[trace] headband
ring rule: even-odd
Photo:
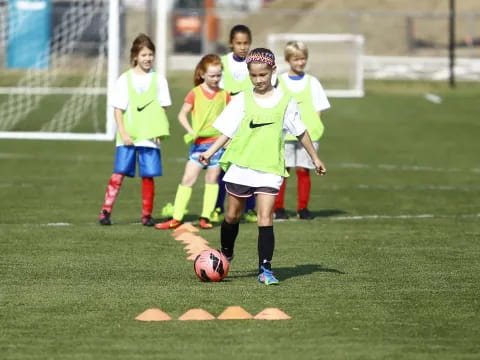
[[[260,52],[250,52],[247,56],[245,61],[247,65],[253,62],[259,62],[264,63],[270,66],[274,66],[275,64],[275,58],[273,54],[274,53]]]

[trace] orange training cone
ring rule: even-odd
[[[291,319],[291,317],[278,308],[267,308],[258,313],[254,318],[254,319],[259,320],[287,320]]]
[[[159,309],[157,308],[151,308],[146,310],[142,313],[138,315],[135,319],[139,321],[168,321],[173,319],[170,316]]]
[[[188,254],[190,255],[185,258],[188,260],[194,261],[197,257],[200,254],[198,253],[191,253],[193,254]]]
[[[217,319],[224,320],[236,320],[251,319],[254,317],[240,306],[230,306],[221,313],[217,318]]]
[[[182,230],[186,230],[190,232],[199,232],[199,229],[194,226],[190,223],[184,223],[174,230],[174,235],[176,232],[180,232]]]
[[[200,308],[196,308],[198,309],[191,309],[186,312],[177,319],[183,321],[188,321],[192,320],[197,321],[209,320],[213,320],[216,318],[208,312]]]
[[[189,253],[198,253],[209,248],[207,245],[201,244],[195,244],[191,243],[193,244],[189,244],[183,248]]]
[[[197,236],[189,232],[184,232],[177,236],[175,236],[175,240],[180,241],[186,243],[194,242],[195,241]]]

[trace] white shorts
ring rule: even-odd
[[[285,141],[285,162],[287,168],[300,167],[310,169],[316,169],[310,157],[307,152],[304,148],[299,141]],[[314,149],[318,152],[319,145],[318,141],[313,141]]]
[[[283,177],[279,175],[264,172],[257,170],[252,169],[239,166],[235,164],[232,164],[227,171],[223,177],[223,181],[255,188],[262,187],[270,187],[276,189],[280,189],[283,182]]]

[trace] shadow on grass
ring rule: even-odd
[[[274,272],[280,279],[284,280],[295,277],[300,276],[308,275],[317,272],[321,272],[338,274],[342,275],[346,273],[337,269],[331,268],[326,267],[321,264],[301,264],[293,267],[285,267],[273,268]]]
[[[320,264],[301,264],[293,267],[282,267],[274,268],[273,270],[275,274],[279,279],[284,280],[291,278],[300,276],[309,275],[316,272],[321,272],[338,274],[342,275],[346,273],[337,269],[331,268],[326,267]],[[231,271],[228,276],[230,278],[234,278],[253,277],[258,275],[258,271],[247,270],[243,271]]]

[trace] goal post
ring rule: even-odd
[[[308,47],[309,53],[306,71],[316,77],[320,80],[328,96],[333,97],[364,97],[363,72],[364,39],[362,35],[350,34],[330,34],[314,33],[310,34],[302,33],[275,33],[268,35],[267,40],[268,47],[273,51],[276,57],[277,69],[278,74],[288,71],[289,67],[284,58],[284,50],[285,46],[288,41],[301,41]]]
[[[112,89],[119,74],[120,64],[120,0],[72,0],[68,1],[40,0],[33,2],[17,0],[0,1],[0,138],[21,139],[86,140],[113,140],[115,133],[115,123],[112,110],[108,105],[108,89]],[[39,11],[50,9],[48,30],[49,37],[43,46],[46,51],[37,52],[29,51],[28,41],[36,41],[39,22],[32,21]],[[12,48],[23,46],[21,50],[14,54]],[[24,57],[29,57],[27,66]]]

